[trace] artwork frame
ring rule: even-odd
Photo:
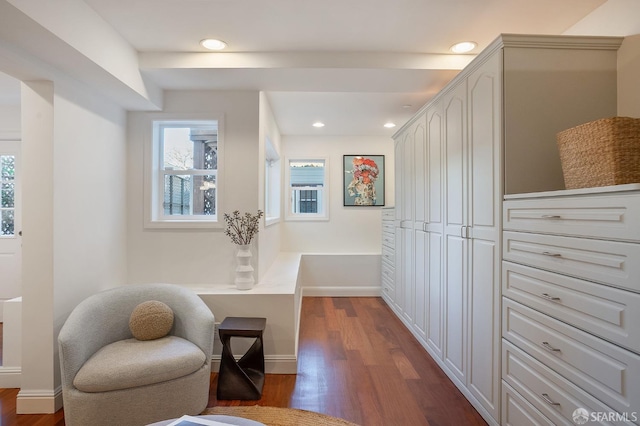
[[[385,205],[385,155],[343,155],[343,206],[348,207],[381,207]]]

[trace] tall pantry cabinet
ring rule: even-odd
[[[396,180],[395,225],[395,293],[385,295],[385,300],[456,385],[490,424],[500,424],[501,381],[500,346],[502,235],[502,202],[505,194],[564,189],[563,178],[555,137],[556,132],[588,121],[616,115],[616,51],[621,42],[621,38],[502,35],[480,54],[433,99],[394,135]]]

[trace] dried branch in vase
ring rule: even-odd
[[[237,209],[231,215],[227,213],[224,214],[224,219],[227,224],[225,231],[225,234],[230,237],[233,243],[239,245],[245,245],[250,244],[253,238],[259,231],[259,220],[264,214],[260,209],[255,216],[248,212],[241,215]]]

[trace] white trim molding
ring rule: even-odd
[[[54,390],[25,390],[21,389],[18,393],[16,403],[16,410],[17,414],[50,414],[55,412],[62,408],[63,404],[62,397],[62,389],[60,385]]]

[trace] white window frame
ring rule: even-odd
[[[281,169],[281,163],[280,156],[274,146],[270,139],[266,136],[265,141],[265,192],[264,196],[265,226],[269,226],[280,222],[281,218]]]
[[[285,168],[286,196],[287,201],[285,211],[285,220],[290,221],[325,221],[329,220],[329,159],[325,157],[311,156],[299,156],[295,157],[290,157],[286,158]],[[322,202],[320,205],[322,210],[317,213],[292,213],[292,191],[290,171],[290,164],[292,161],[297,162],[305,162],[324,161],[324,180],[322,188],[314,187],[309,187],[310,190],[317,190],[321,192]],[[305,188],[296,188],[300,190]]]
[[[144,123],[146,130],[144,153],[144,192],[145,228],[224,228],[223,216],[224,172],[224,116],[220,114],[179,114],[157,113],[147,115]],[[161,156],[160,137],[159,132],[161,125],[206,125],[212,121],[217,121],[218,133],[217,149],[218,161],[216,171],[196,169],[180,170],[161,170]],[[169,174],[180,175],[216,175],[216,215],[202,215],[168,216],[164,215],[163,201],[164,197],[164,176]]]

